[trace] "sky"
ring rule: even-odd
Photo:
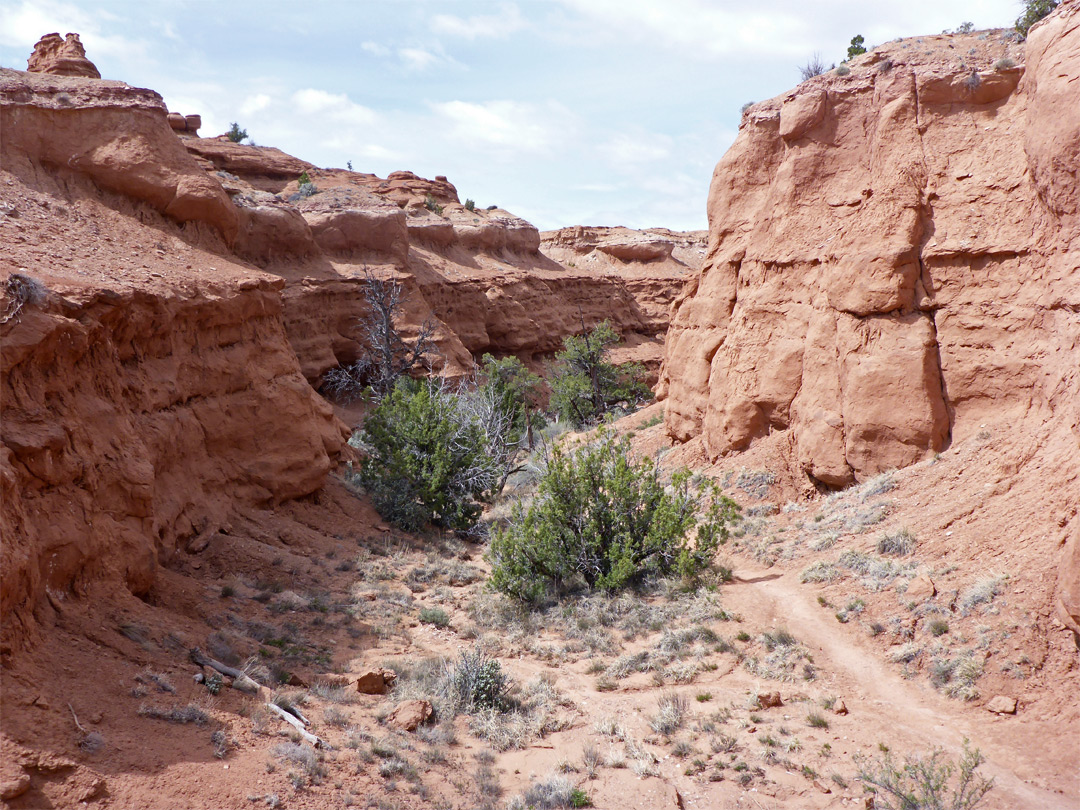
[[[391,171],[408,170],[427,177],[444,175],[479,206],[498,205],[546,229],[572,225],[617,225],[685,230],[706,228],[706,198],[713,167],[734,140],[744,104],[781,95],[799,82],[799,67],[817,53],[829,64],[844,59],[850,38],[861,33],[868,47],[900,37],[936,34],[972,21],[978,29],[1010,26],[1020,12],[1018,0],[777,0],[738,3],[723,0],[157,0],[0,0],[0,65],[23,69],[36,41],[47,32],[77,32],[103,77],[159,91],[172,111],[202,114],[202,136],[221,134],[235,120],[260,145],[274,146],[322,167],[345,167],[385,177]]]

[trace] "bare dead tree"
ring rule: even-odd
[[[429,318],[422,324],[414,341],[409,345],[403,338],[396,325],[402,314],[405,297],[403,285],[393,280],[385,281],[375,277],[369,272],[365,272],[364,296],[369,306],[369,314],[359,322],[369,350],[372,376],[371,386],[380,396],[392,388],[398,378],[419,365],[430,372],[431,365],[428,356],[437,352],[433,339],[436,329],[434,320]]]
[[[825,72],[828,69],[819,53],[815,52],[805,65],[800,66],[799,69],[802,81],[806,81]]]
[[[431,357],[439,353],[433,339],[438,325],[432,317],[425,320],[412,342],[406,341],[398,327],[402,318],[406,294],[402,284],[393,280],[381,280],[366,270],[363,293],[369,311],[359,322],[361,337],[367,353],[353,363],[331,369],[324,375],[323,390],[341,399],[356,399],[368,384],[380,399],[392,389],[398,378],[418,368],[431,371]]]

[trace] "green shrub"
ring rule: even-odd
[[[632,460],[627,441],[602,430],[598,440],[569,453],[557,445],[551,450],[535,498],[527,510],[518,503],[507,527],[493,532],[489,555],[493,568],[490,583],[497,589],[522,600],[539,600],[550,587],[558,590],[586,585],[589,589],[616,590],[650,575],[675,573],[690,577],[708,566],[718,545],[728,540],[728,524],[735,518],[739,507],[710,484],[694,490],[688,470],[677,471],[666,487],[656,460]],[[696,526],[695,543],[688,543],[687,534]]]
[[[896,764],[886,748],[882,760],[869,761],[861,757],[855,757],[859,768],[858,776],[874,795],[874,806],[891,810],[973,810],[993,787],[993,781],[981,777],[976,771],[984,760],[977,749],[971,750],[965,738],[961,757],[958,763],[946,757],[941,749],[934,749],[928,757],[908,756],[902,766]]]
[[[425,208],[439,215],[443,213],[444,207],[440,205],[432,194],[428,193],[425,197],[424,204]]]
[[[482,709],[494,709],[498,711],[508,711],[511,707],[509,696],[513,683],[509,676],[504,673],[498,660],[490,658],[479,648],[463,651],[458,661],[449,672],[447,681],[451,698],[457,711],[469,713]]]
[[[422,608],[419,613],[419,621],[423,623],[430,624],[440,627],[447,627],[450,623],[450,619],[447,613],[440,608]]]
[[[464,206],[467,210],[471,212],[475,210],[475,204],[474,200],[470,199],[466,199]]]
[[[1058,0],[1025,0],[1024,5],[1024,12],[1016,21],[1015,26],[1017,31],[1026,38],[1031,27],[1051,13],[1059,4]]]
[[[564,339],[564,351],[557,353],[551,376],[551,407],[562,417],[578,427],[595,424],[605,415],[624,403],[631,408],[652,398],[652,392],[641,380],[645,369],[639,364],[633,363],[617,366],[608,360],[609,349],[619,343],[620,337],[607,320],[580,336],[569,336]]]
[[[432,381],[418,382],[403,378],[365,420],[362,431],[354,437],[366,454],[360,465],[358,479],[371,498],[376,510],[387,520],[406,531],[419,531],[427,522],[455,530],[469,530],[475,526],[481,509],[479,502],[490,485],[494,473],[491,460],[485,451],[482,433],[477,423],[466,414],[458,397],[442,390]]]
[[[239,127],[238,123],[232,122],[229,129],[226,133],[227,138],[232,142],[239,143],[249,138],[246,130]]]

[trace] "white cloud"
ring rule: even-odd
[[[389,48],[382,44],[370,41],[361,42],[361,49],[366,52],[381,57],[388,56],[391,52]]]
[[[291,97],[296,112],[308,116],[324,116],[330,119],[355,125],[370,125],[379,120],[379,114],[368,108],[351,101],[346,94],[333,94],[323,90],[312,88],[306,88],[294,92]]]
[[[639,133],[633,134],[621,133],[605,142],[601,147],[601,151],[607,160],[616,165],[647,163],[653,163],[670,158],[673,141],[670,136],[653,133]]]
[[[439,57],[421,48],[402,48],[398,50],[398,56],[407,67],[414,70],[422,70],[439,61]]]
[[[451,137],[466,143],[496,146],[514,152],[533,152],[546,150],[560,141],[572,124],[572,116],[566,108],[552,101],[542,105],[504,100],[480,103],[453,101],[431,104],[433,110],[449,124]]]
[[[466,18],[440,13],[431,19],[430,28],[437,33],[472,40],[479,38],[504,38],[525,28],[527,24],[516,5],[504,4],[496,15],[477,15]]]
[[[595,39],[599,32],[609,31],[612,37],[659,44],[679,51],[682,58],[749,57],[763,59],[778,56],[788,58],[837,49],[859,31],[868,36],[868,45],[900,36],[937,33],[969,19],[979,27],[1006,24],[1018,14],[1017,0],[968,0],[958,13],[959,4],[933,0],[907,0],[884,13],[876,5],[858,0],[819,0],[811,5],[802,0],[775,0],[768,4],[729,4],[706,0],[559,0]]]
[[[0,45],[25,50],[26,58],[30,56],[34,45],[46,33],[57,32],[62,36],[69,32],[78,32],[91,60],[98,56],[105,57],[118,56],[144,58],[148,55],[145,43],[114,34],[105,34],[104,30],[115,26],[116,16],[100,8],[89,14],[75,5],[54,0],[24,0],[17,5],[0,5]]]
[[[270,96],[264,93],[260,93],[247,97],[240,105],[239,110],[244,115],[252,116],[268,108],[271,104],[272,100]]]

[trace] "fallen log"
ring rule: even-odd
[[[299,719],[272,702],[267,702],[267,707],[295,728],[304,740],[316,748],[327,748],[326,743],[316,736],[307,731]]]
[[[192,662],[200,666],[208,667],[215,670],[221,674],[232,678],[231,688],[250,694],[258,695],[264,688],[242,671],[205,656],[198,648],[194,648],[189,651],[189,657]]]

